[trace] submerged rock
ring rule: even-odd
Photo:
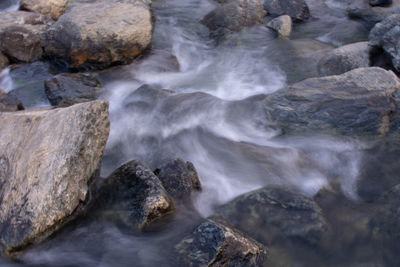
[[[398,123],[397,104],[398,100],[395,96],[399,88],[400,82],[395,73],[376,67],[359,68],[340,75],[317,78],[310,78],[279,90],[272,94],[268,95],[264,101],[264,108],[268,119],[273,126],[281,130],[283,134],[307,134],[311,133],[326,134],[339,134],[351,136],[376,136],[385,135],[396,128]]]
[[[108,138],[110,124],[108,114],[108,102],[94,101],[61,109],[30,111],[23,111],[15,113],[0,113],[0,250],[0,254],[11,255],[27,246],[41,241],[53,233],[77,214],[87,199],[89,183],[94,176],[98,175],[103,152]]]
[[[10,60],[15,61],[30,62],[39,59],[42,55],[42,43],[45,31],[53,24],[53,20],[49,17],[35,13],[20,11],[11,11],[0,15],[0,52],[7,56]]]
[[[143,230],[154,221],[168,214],[174,210],[174,205],[160,181],[154,173],[143,163],[139,161],[130,161],[119,168],[108,177],[100,187],[95,195],[94,204],[94,208],[107,218],[121,222],[136,229]]]
[[[144,51],[150,44],[152,37],[153,24],[149,1],[131,0],[112,1],[104,0],[98,1],[77,1],[73,3],[67,13],[62,16],[46,33],[45,48],[44,46],[45,54],[48,58],[57,58],[62,61],[66,60],[71,68],[78,69],[99,69],[118,64],[127,64]]]
[[[318,71],[322,76],[335,75],[341,74],[356,68],[365,67],[369,66],[369,56],[370,49],[367,42],[359,42],[339,47],[326,55],[319,61],[318,66]]]
[[[1,88],[0,90],[0,112],[11,111],[15,111],[24,110],[24,106],[23,105],[20,101],[4,92]]]
[[[85,102],[97,99],[103,91],[103,89],[98,79],[90,75],[82,74],[75,74],[63,73],[55,76],[51,79],[45,82],[45,91],[47,96],[49,100],[52,105],[69,105],[82,102]]]
[[[238,197],[229,203],[220,208],[219,213],[230,222],[230,223],[266,244],[270,244],[274,237],[282,238],[283,237],[299,239],[310,244],[318,243],[327,229],[327,225],[318,204],[311,199],[300,194],[276,187],[268,187],[253,191]]]
[[[75,0],[21,0],[20,5],[20,9],[23,10],[29,11],[42,14],[50,17],[55,20],[58,20],[59,17],[65,13],[68,8]]]
[[[280,36],[284,37],[288,37],[291,35],[292,29],[292,20],[290,16],[286,15],[282,15],[268,22],[266,26],[273,29],[277,31]]]
[[[254,240],[245,236],[245,235],[237,230],[232,228],[225,222],[219,219],[208,219],[195,229],[191,235],[183,239],[180,243],[175,246],[175,250],[179,256],[180,266],[249,266],[261,266],[267,256],[266,251],[263,246]]]
[[[292,18],[294,22],[298,22],[305,21],[310,18],[310,12],[307,3],[303,0],[264,0],[264,7],[268,14],[268,15],[279,16],[284,15],[288,15]]]

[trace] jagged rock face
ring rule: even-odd
[[[254,240],[245,236],[245,235],[237,230],[232,228],[225,222],[220,219],[212,218],[205,221],[196,228],[191,235],[183,239],[180,243],[175,246],[175,250],[179,256],[178,259],[180,266],[255,266],[261,266],[266,258],[266,251],[263,246]]]
[[[14,111],[24,110],[24,106],[23,105],[20,101],[13,97],[6,94],[1,88],[0,90],[0,112],[11,111],[11,112]]]
[[[45,32],[54,21],[49,17],[35,13],[20,11],[12,11],[0,15],[0,52],[7,56],[10,60],[15,61],[30,62],[39,59],[42,55],[42,46],[41,46]]]
[[[97,175],[108,136],[110,125],[108,111],[108,103],[103,101],[95,101],[72,106],[68,108],[60,109],[0,113],[0,168],[0,253],[9,255],[46,238],[73,217],[80,209],[87,198],[88,192],[88,186],[92,178]]]
[[[55,76],[51,79],[45,82],[45,91],[48,98],[51,104],[55,106],[58,105],[69,105],[82,102],[85,102],[97,99],[103,91],[101,84],[98,79],[92,76],[83,74],[77,74],[64,73]]]
[[[304,0],[264,0],[264,7],[269,15],[279,16],[284,15],[289,15],[295,22],[299,22],[307,20],[310,16],[310,12],[308,6]]]
[[[118,64],[126,64],[132,62],[133,59],[144,51],[151,44],[153,26],[150,3],[138,0],[132,0],[114,1],[100,0],[98,1],[77,1],[73,3],[67,13],[62,16],[46,33],[46,39],[44,43],[45,55],[50,58],[56,57],[62,61],[66,60],[71,68],[78,69],[99,69]]]
[[[267,96],[264,102],[264,108],[266,115],[272,126],[281,130],[283,134],[317,134],[340,134],[350,136],[383,136],[396,129],[398,122],[397,106],[398,102],[397,93],[400,81],[394,73],[377,67],[359,68],[345,73],[341,75],[318,78],[310,78],[279,90],[272,94]]]
[[[23,10],[29,11],[42,14],[50,17],[55,20],[58,20],[59,17],[65,13],[68,8],[75,0],[21,0],[20,5],[20,9]]]

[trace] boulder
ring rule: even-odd
[[[219,209],[219,213],[231,223],[239,229],[247,233],[265,244],[270,244],[275,236],[302,240],[309,244],[315,244],[319,242],[327,229],[327,225],[323,216],[320,208],[316,202],[310,198],[278,187],[267,187],[253,191],[238,197]],[[262,236],[253,236],[258,232]]]
[[[102,86],[98,79],[90,75],[84,74],[75,74],[65,73],[54,76],[52,79],[45,81],[45,91],[48,98],[51,104],[55,106],[58,105],[69,105],[82,102],[85,102],[97,99],[103,91]]]
[[[362,19],[367,22],[374,23],[378,22],[383,20],[391,15],[400,13],[400,1],[393,0],[393,4],[389,7],[371,7],[368,1],[362,0],[353,0],[347,9],[348,15],[352,18]]]
[[[20,101],[13,97],[7,94],[1,89],[0,90],[0,112],[11,111],[11,112],[14,111],[24,110],[24,106],[23,105]]]
[[[318,64],[318,70],[321,76],[338,75],[357,68],[364,67],[368,67],[370,62],[369,57],[370,49],[367,42],[359,42],[339,47],[330,52],[321,59]]]
[[[188,236],[175,246],[175,250],[178,254],[179,262],[178,266],[253,266],[261,266],[267,255],[266,250],[262,245],[235,229],[228,226],[228,224],[220,219],[215,218],[208,219],[197,227],[192,234]]]
[[[95,195],[93,207],[105,218],[120,222],[135,229],[143,230],[154,221],[170,213],[174,210],[174,204],[156,175],[151,171],[147,165],[139,161],[130,161],[113,172],[99,187]]]
[[[9,65],[9,61],[7,57],[0,52],[0,71],[5,68]]]
[[[0,15],[0,51],[12,61],[30,62],[39,59],[42,55],[42,48],[41,43],[42,43],[45,31],[53,24],[53,20],[49,17],[42,15],[29,12],[19,11],[11,11]]]
[[[42,14],[46,16],[48,16],[57,21],[59,17],[65,13],[68,8],[75,0],[21,0],[20,5],[20,9],[23,10],[29,11]]]
[[[239,31],[246,27],[251,26],[257,24],[262,24],[266,13],[263,8],[261,0],[234,0],[223,3],[204,17],[202,23],[209,28],[211,37],[215,38],[218,40],[224,37],[225,35]]]
[[[268,22],[266,26],[277,31],[278,34],[283,37],[288,37],[291,35],[292,29],[292,20],[290,16],[286,15],[282,15]]]
[[[267,119],[271,122],[271,126],[281,130],[282,134],[338,134],[350,136],[382,136],[395,129],[398,123],[397,104],[398,100],[395,96],[398,90],[400,81],[394,73],[377,67],[359,68],[345,73],[341,75],[307,79],[277,91],[267,96],[263,103]]]
[[[99,69],[118,64],[127,64],[149,47],[152,37],[153,24],[149,1],[131,0],[112,1],[104,0],[97,1],[77,1],[72,4],[67,12],[46,32],[45,45],[44,50],[47,57],[52,59],[57,58],[62,62],[67,61],[70,68],[77,69]]]
[[[369,37],[369,44],[371,47],[383,49],[391,58],[391,62],[396,71],[400,72],[400,14],[396,14],[388,17],[379,23],[377,23],[371,31]]]
[[[172,198],[176,201],[182,201],[189,200],[194,191],[200,191],[202,187],[194,165],[190,162],[186,162],[179,158],[167,163],[156,170],[156,174],[161,181],[165,189]]]
[[[103,152],[107,141],[110,125],[108,111],[108,102],[94,101],[60,109],[29,111],[24,111],[13,113],[0,113],[0,185],[0,254],[12,255],[30,245],[38,242],[46,238],[79,213],[88,197],[88,188],[92,178],[98,175]]]
[[[294,22],[300,22],[305,21],[310,18],[310,12],[307,3],[303,0],[264,0],[264,7],[268,14],[274,16],[289,15]]]

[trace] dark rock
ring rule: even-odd
[[[179,256],[180,266],[255,266],[261,266],[266,258],[266,251],[262,245],[252,239],[247,237],[237,230],[232,228],[220,219],[208,219],[198,226],[191,235],[183,239],[180,243],[175,246],[175,250]]]
[[[70,5],[70,4],[74,2],[76,0],[21,0],[20,5],[20,9],[23,10],[29,11],[42,14],[51,17],[55,20],[58,20],[59,17],[64,14]]]
[[[234,0],[222,4],[203,18],[202,23],[209,28],[211,37],[215,38],[219,40],[228,34],[240,31],[244,28],[250,26],[257,24],[262,24],[266,13],[263,8],[261,0]]]
[[[45,91],[48,98],[51,104],[55,106],[60,104],[62,101],[64,104],[68,103],[72,104],[76,103],[85,102],[97,99],[102,92],[103,91],[102,86],[98,80],[98,79],[92,76],[84,74],[75,74],[63,73],[55,76],[51,79],[45,82]]]
[[[23,249],[27,246],[41,241],[53,233],[80,212],[87,198],[89,185],[93,177],[98,175],[103,152],[108,138],[110,124],[108,114],[108,102],[94,101],[62,109],[12,112],[0,113],[0,250],[0,254],[10,255]]]
[[[174,205],[158,178],[146,165],[139,161],[130,161],[119,168],[110,175],[100,186],[94,198],[94,208],[98,210],[106,218],[108,218],[140,230],[144,230],[148,226],[154,221],[168,214],[174,210]]]
[[[194,191],[199,191],[202,189],[198,175],[194,166],[191,162],[185,162],[181,159],[176,159],[164,165],[158,169],[156,173],[163,185],[165,189],[171,197],[175,200],[188,200],[191,196]]]
[[[375,23],[381,21],[390,16],[394,14],[400,14],[400,1],[393,1],[393,4],[389,7],[372,7],[369,5],[369,1],[361,0],[353,0],[347,9],[349,16],[352,18],[362,19],[363,20],[371,23]]]
[[[268,14],[268,15],[279,16],[284,15],[288,15],[292,18],[294,22],[298,22],[305,21],[310,18],[310,12],[306,2],[303,0],[264,0],[264,7]]]
[[[7,57],[5,56],[0,52],[0,71],[5,68],[9,65],[9,61]]]
[[[39,59],[42,55],[42,43],[45,31],[53,24],[53,20],[50,18],[42,15],[29,12],[19,11],[12,11],[0,15],[0,51],[12,61],[30,62]]]
[[[46,33],[46,38],[44,48],[46,56],[51,59],[56,58],[63,62],[65,61],[69,63],[69,67],[75,69],[98,69],[105,68],[112,65],[131,63],[133,59],[143,52],[150,45],[152,36],[153,24],[149,1],[131,0],[110,1],[106,0],[101,0],[97,1],[77,1],[72,4],[69,9]]]
[[[361,68],[353,70],[341,75],[318,78],[312,78],[299,82],[267,96],[264,102],[264,107],[268,120],[284,134],[298,133],[305,134],[314,133],[323,134],[339,134],[351,136],[382,136],[397,128],[397,100],[394,96],[398,90],[400,81],[394,73],[380,68],[372,67],[370,68]]]
[[[24,107],[22,103],[18,100],[11,96],[10,96],[0,89],[0,112],[11,111],[11,112],[14,111],[24,110]]]

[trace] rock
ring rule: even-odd
[[[306,2],[303,0],[264,0],[264,7],[268,14],[268,15],[279,16],[284,15],[288,15],[292,18],[294,22],[300,22],[305,21],[310,18],[310,12]]]
[[[180,243],[175,246],[175,250],[179,256],[180,264],[177,266],[261,266],[267,255],[266,251],[262,245],[252,239],[247,237],[237,230],[229,227],[225,221],[214,219],[208,219],[195,229],[191,235],[183,239]]]
[[[283,134],[338,134],[350,136],[381,136],[385,135],[396,127],[398,114],[396,106],[398,101],[394,96],[398,90],[400,81],[394,73],[377,67],[359,68],[340,75],[317,78],[310,78],[279,90],[272,94],[268,95],[264,101],[264,108],[267,117],[273,126],[281,130]]]
[[[202,23],[209,28],[211,37],[215,38],[218,40],[224,37],[225,35],[239,31],[246,27],[251,26],[257,24],[262,24],[264,18],[266,14],[265,10],[263,8],[261,0],[233,0],[222,4],[208,14],[203,18]]]
[[[301,240],[311,244],[315,244],[319,242],[327,229],[327,225],[321,211],[320,207],[311,199],[298,193],[294,193],[284,189],[276,187],[266,187],[240,196],[220,208],[219,213],[231,223],[239,229],[247,233],[265,244],[270,244],[272,240],[275,236]],[[261,236],[254,236],[258,232]]]
[[[189,200],[191,196],[194,191],[199,191],[202,189],[201,184],[194,165],[190,162],[185,162],[179,158],[165,164],[161,167],[155,172],[158,177],[161,181],[165,189],[171,197],[175,200]]]
[[[97,99],[103,91],[102,85],[100,83],[97,78],[86,74],[77,74],[64,73],[55,76],[51,79],[45,82],[45,91],[48,98],[51,104],[55,106],[60,104],[69,105],[82,102],[85,102]]]
[[[57,58],[62,62],[66,60],[71,68],[76,69],[99,69],[118,64],[127,64],[149,47],[152,37],[153,24],[149,1],[133,0],[110,1],[106,0],[101,0],[97,1],[77,1],[72,4],[67,12],[46,32],[45,53],[48,58]]]
[[[0,90],[0,112],[11,111],[15,111],[24,110],[24,107],[22,103],[18,100],[11,96],[10,96],[7,94],[1,89]]]
[[[23,10],[29,11],[42,14],[46,16],[48,16],[57,21],[59,17],[65,13],[68,8],[75,0],[21,0],[20,5],[20,9]]]
[[[23,111],[15,113],[0,113],[0,175],[0,254],[11,255],[27,246],[41,241],[54,232],[71,219],[80,211],[88,196],[88,186],[94,176],[98,175],[103,152],[108,138],[110,124],[108,114],[108,102],[94,101],[62,109],[27,111]]]
[[[394,0],[392,5],[389,7],[371,7],[368,1],[362,0],[353,0],[347,9],[348,15],[352,18],[362,19],[363,20],[371,23],[375,23],[383,20],[391,15],[400,13],[400,1]]]
[[[326,55],[319,61],[318,66],[318,70],[321,76],[338,75],[357,68],[369,66],[369,55],[370,49],[367,42],[360,42],[351,44],[339,47]]]
[[[292,20],[290,16],[286,15],[282,15],[268,22],[267,25],[268,27],[277,31],[280,36],[285,37],[289,37],[292,31]]]
[[[47,29],[54,21],[50,18],[42,15],[29,12],[19,11],[11,11],[0,15],[0,51],[12,61],[30,62],[39,59],[42,55],[42,48],[41,43],[43,40],[44,34]]]
[[[7,57],[5,56],[0,52],[0,71],[5,68],[9,65],[9,61]]]
[[[101,211],[100,212],[104,217],[119,221],[127,225],[140,230],[144,230],[148,226],[154,221],[168,214],[174,210],[174,205],[157,176],[143,163],[139,161],[130,161],[119,168],[110,175],[99,188],[96,194],[94,208]]]
[[[396,71],[400,72],[400,14],[396,14],[388,17],[381,22],[376,24],[370,33],[369,38],[369,45],[376,48],[376,47],[381,48],[391,57],[392,64]]]

